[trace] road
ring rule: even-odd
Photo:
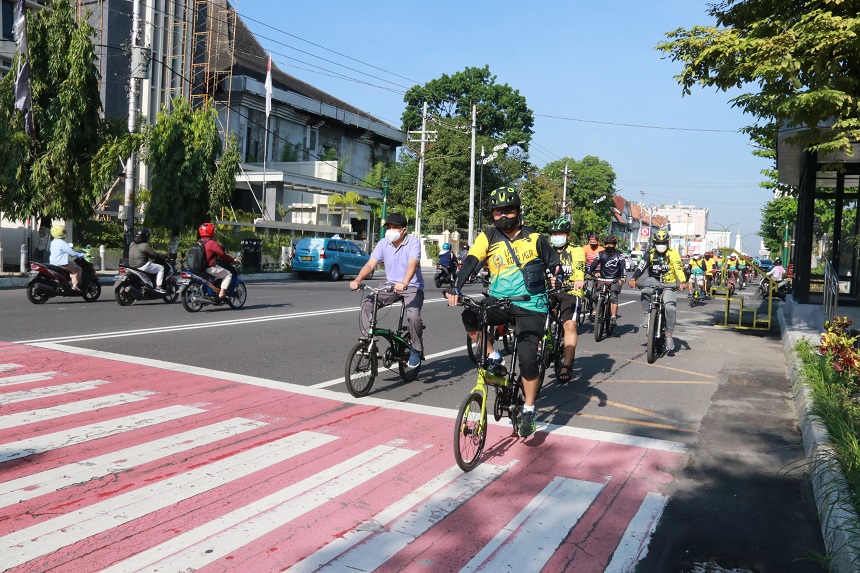
[[[716,303],[693,309],[680,304],[675,353],[646,364],[637,293],[623,291],[621,317],[614,337],[595,344],[590,325],[582,326],[574,382],[563,388],[550,381],[539,399],[538,434],[525,440],[514,437],[504,420],[490,429],[484,463],[468,475],[456,469],[451,448],[454,412],[475,381],[457,309],[448,308],[437,290],[430,288],[424,310],[426,362],[417,381],[404,384],[394,371],[381,375],[368,398],[352,399],[343,386],[344,360],[357,335],[359,294],[349,292],[346,282],[251,283],[245,309],[210,308],[195,314],[156,301],[120,308],[109,295],[94,303],[53,299],[41,307],[28,303],[21,289],[0,292],[0,456],[0,501],[7,518],[0,520],[0,564],[12,571],[226,571],[315,570],[496,571],[504,566],[526,571],[610,571],[677,570],[678,563],[727,555],[791,571],[794,554],[815,549],[815,525],[792,552],[777,548],[785,539],[759,531],[758,548],[732,553],[730,540],[702,543],[701,555],[683,557],[688,517],[677,503],[709,477],[691,475],[715,397],[726,389],[754,389],[765,378],[778,386],[785,373],[778,340],[712,328]],[[791,459],[791,452],[777,451],[755,462],[762,473]],[[802,475],[784,485],[800,500]],[[810,510],[804,506],[786,524],[804,523]],[[786,504],[787,490],[773,504]]]

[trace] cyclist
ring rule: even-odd
[[[586,269],[590,266],[592,262],[599,252],[605,249],[599,245],[599,236],[593,233],[589,235],[587,243],[583,247],[586,260]],[[594,280],[590,278],[585,281],[585,312],[589,314],[593,321],[594,303],[594,294],[596,284]]]
[[[666,286],[685,290],[686,284],[680,254],[676,250],[669,248],[669,236],[667,232],[661,229],[655,233],[652,247],[634,271],[633,275],[629,283],[630,287],[636,287],[639,276],[646,275],[638,283],[641,290],[641,300],[644,316],[641,327],[647,329],[651,299],[654,292],[654,287],[662,283]],[[674,291],[666,289],[663,296],[666,318],[666,330],[665,349],[667,353],[674,351],[674,343],[672,335],[676,320],[677,295]]]
[[[705,294],[704,290],[705,276],[705,271],[706,265],[701,255],[695,254],[690,261],[690,273],[689,280],[691,293],[695,289],[699,290],[700,297],[704,300]]]
[[[732,253],[729,258],[726,262],[725,267],[727,271],[727,278],[726,283],[728,284],[729,280],[734,279],[734,283],[737,287],[738,283],[738,258],[736,253]]]
[[[406,308],[406,318],[413,349],[407,363],[410,368],[418,367],[423,355],[423,324],[421,316],[424,300],[424,279],[420,268],[421,248],[419,239],[407,233],[407,219],[402,213],[390,213],[385,222],[385,238],[379,241],[371,254],[370,258],[349,286],[353,290],[357,290],[361,285],[363,279],[371,275],[378,262],[384,262],[387,283],[393,283],[394,293],[380,293],[378,300],[380,306],[388,306],[402,299]],[[361,325],[364,332],[368,329],[372,312],[372,295],[364,298],[361,309]]]
[[[507,323],[514,319],[518,353],[525,398],[518,434],[524,438],[535,432],[535,403],[539,375],[537,348],[543,333],[547,310],[546,283],[546,270],[551,271],[550,284],[555,288],[555,276],[561,271],[559,257],[545,236],[521,224],[521,200],[518,191],[510,187],[499,187],[490,194],[489,200],[494,226],[479,234],[464,261],[455,286],[445,292],[451,307],[457,305],[462,288],[470,274],[476,271],[480,262],[486,257],[490,274],[490,297],[530,295],[530,300],[517,302],[505,309],[492,309],[488,316],[490,323],[495,325]],[[479,317],[475,310],[467,308],[463,310],[462,321],[471,340],[478,341]],[[488,339],[486,351],[493,356],[492,341]]]
[[[585,265],[585,253],[583,249],[569,244],[570,223],[565,217],[559,217],[550,223],[550,242],[558,254],[566,285],[572,285],[575,289],[569,293],[556,293],[552,295],[553,303],[558,305],[558,316],[564,331],[564,351],[563,364],[559,367],[558,378],[559,384],[566,384],[572,379],[571,371],[578,342],[576,306],[579,298],[583,295]]]
[[[706,251],[703,258],[705,273],[705,299],[711,299],[709,294],[715,275],[717,262],[710,251]]]
[[[200,236],[200,240],[204,246],[208,266],[205,270],[206,273],[214,277],[221,279],[220,290],[217,303],[220,304],[226,303],[227,299],[227,292],[233,279],[234,271],[219,265],[223,262],[231,265],[236,262],[234,258],[225,252],[220,244],[214,239],[215,231],[215,226],[210,222],[206,222],[201,225],[198,230]]]
[[[740,280],[740,288],[744,288],[748,282],[747,277],[747,255],[743,252],[737,260],[737,264],[738,276]]]
[[[442,249],[439,255],[438,263],[447,270],[452,278],[455,278],[457,267],[457,261],[451,249],[451,244],[446,242],[442,245]]]
[[[593,275],[599,270],[601,278],[613,280],[610,292],[611,323],[614,327],[617,321],[618,301],[618,297],[624,282],[626,282],[626,260],[622,254],[616,249],[617,243],[617,238],[611,235],[604,238],[603,245],[604,249],[594,258],[588,267],[588,273]]]
[[[156,274],[156,285],[155,292],[162,294],[166,294],[162,287],[165,270],[165,266],[154,261],[160,258],[166,258],[166,255],[157,252],[153,250],[149,243],[150,237],[150,231],[144,227],[135,232],[132,243],[129,249],[129,266],[147,273]]]

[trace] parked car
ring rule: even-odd
[[[292,270],[301,278],[307,276],[311,273],[325,273],[333,280],[339,280],[345,275],[357,275],[361,268],[366,264],[370,257],[365,251],[350,241],[342,239],[328,238],[303,238],[296,244],[291,257]]]

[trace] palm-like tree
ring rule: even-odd
[[[349,191],[344,194],[333,194],[328,196],[328,203],[329,211],[340,207],[341,211],[341,225],[342,227],[347,211],[351,209],[356,212],[356,218],[361,221],[362,215],[361,210],[357,208],[361,203],[362,197],[356,192]]]

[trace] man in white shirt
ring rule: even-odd
[[[65,226],[61,225],[54,225],[51,229],[51,234],[53,238],[50,244],[50,264],[63,268],[70,272],[71,286],[72,290],[80,290],[79,285],[82,275],[83,269],[68,258],[71,257],[80,257],[84,254],[74,250],[69,243],[64,240],[67,236]]]

